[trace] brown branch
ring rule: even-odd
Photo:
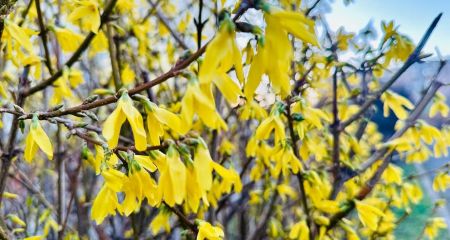
[[[333,118],[333,122],[330,126],[333,137],[333,147],[332,156],[333,164],[332,168],[333,172],[333,189],[337,189],[337,186],[341,183],[340,164],[340,147],[339,140],[340,132],[338,128],[340,123],[338,109],[337,83],[337,77],[338,69],[335,69],[333,76],[333,100],[332,104]],[[334,199],[336,196],[338,192],[332,191],[330,199]]]
[[[166,207],[175,214],[177,215],[181,223],[195,234],[198,234],[198,230],[197,226],[188,219],[181,211],[174,207],[169,206],[166,202],[163,202],[165,206]]]
[[[45,25],[40,4],[40,0],[35,0],[35,4],[37,13],[40,32],[39,34],[41,38],[44,51],[45,63],[46,66],[50,74],[53,75],[54,73],[51,62],[50,52],[49,51],[47,34],[48,30]]]
[[[14,115],[10,125],[10,132],[8,140],[3,151],[5,152],[1,156],[1,161],[2,163],[0,171],[0,208],[2,202],[3,196],[6,186],[7,179],[10,166],[11,166],[12,160],[15,154],[13,153],[15,142],[17,135],[19,121],[19,117],[16,115]],[[28,64],[24,69],[22,74],[19,80],[18,92],[22,86],[27,86],[28,82],[28,76],[30,72],[30,67]],[[19,92],[16,101],[16,106],[22,107],[24,103],[25,96]]]
[[[106,34],[108,41],[108,47],[110,58],[112,70],[112,74],[114,82],[115,90],[117,91],[121,88],[122,84],[120,73],[119,62],[118,64],[117,57],[118,50],[116,47],[113,37],[113,28],[112,24],[108,23],[106,25]]]
[[[300,159],[299,151],[297,143],[298,143],[299,139],[297,134],[295,133],[293,124],[294,122],[291,111],[291,104],[292,104],[290,99],[289,96],[286,100],[286,116],[288,121],[288,125],[290,136],[292,141],[292,145],[295,156]],[[305,214],[306,214],[308,221],[308,227],[312,227],[312,221],[307,203],[306,192],[304,186],[304,178],[301,172],[298,172],[296,175],[299,183],[302,206]],[[303,162],[301,162],[301,163],[304,169],[306,167],[305,166]],[[309,232],[312,233],[312,231]]]
[[[87,134],[83,132],[78,128],[71,123],[71,122],[61,118],[56,118],[52,119],[59,123],[62,124],[70,130],[72,135],[75,135],[89,143],[96,145],[102,146],[106,143],[96,139],[95,139],[91,137]],[[155,150],[161,149],[167,147],[165,146],[167,145],[163,144],[162,145],[154,146],[148,145],[146,150],[144,151],[139,151],[133,146],[125,147],[127,146],[117,146],[116,148],[112,149],[113,152],[122,151],[131,151],[137,154],[146,154],[146,151]]]
[[[204,53],[206,49],[206,45],[192,55],[191,55],[191,56],[175,65],[172,69],[160,76],[156,78],[149,82],[141,84],[134,88],[127,91],[130,96],[155,86],[166,81],[167,80],[180,74],[182,70],[188,66]],[[103,98],[90,103],[86,103],[63,110],[54,111],[42,113],[38,113],[39,120],[46,119],[54,117],[77,113],[81,111],[95,108],[113,103],[119,100],[114,96],[108,96],[110,97]],[[32,119],[33,114],[22,115],[21,119]]]
[[[309,15],[312,11],[313,10],[315,9],[320,2],[322,0],[316,0],[313,5],[306,10],[305,13],[306,16],[310,16]]]

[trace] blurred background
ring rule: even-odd
[[[448,60],[450,52],[450,0],[355,0],[338,0],[334,1],[320,1],[314,15],[321,15],[327,20],[329,27],[333,32],[342,31],[361,35],[370,31],[374,44],[381,35],[381,25],[382,21],[388,22],[392,20],[395,26],[399,25],[399,32],[409,36],[416,45],[432,21],[439,13],[443,13],[441,20],[431,36],[424,49],[425,53],[434,54],[422,63],[414,65],[406,71],[394,85],[394,89],[414,102],[418,100],[425,85],[436,72],[439,64],[438,50],[441,54],[443,59]],[[434,201],[444,197],[449,204],[450,200],[450,190],[440,194],[432,190],[433,174],[419,178],[424,191],[424,200],[412,209],[411,216],[401,224],[396,234],[397,239],[415,239],[424,223],[425,219],[432,210]],[[417,165],[406,164],[397,160],[396,164],[402,166],[406,175],[425,172],[435,169],[449,161],[449,158],[443,159],[429,159],[425,164]],[[374,117],[385,137],[389,137],[393,132],[393,128],[396,121],[395,117],[384,118],[382,114],[382,105],[378,103],[378,110]],[[450,83],[450,64],[447,64],[439,75],[439,80],[445,83]],[[421,116],[431,123],[438,126],[450,123],[450,118],[434,118],[430,120],[425,116]],[[448,205],[439,211],[438,215],[445,218],[449,227],[450,225],[450,209]],[[450,88],[443,88],[441,92],[450,100]],[[450,228],[448,228],[446,233],[440,236],[439,239],[450,239]],[[399,66],[393,66],[390,72],[394,72]],[[316,0],[309,0],[307,4],[314,4]],[[389,78],[389,73],[383,77],[384,81]],[[352,59],[351,54],[347,58]]]

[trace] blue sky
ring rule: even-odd
[[[431,53],[435,54],[435,47],[438,46],[442,54],[448,56],[450,55],[450,0],[355,0],[355,2],[347,6],[343,5],[343,0],[337,0],[331,4],[332,10],[326,15],[330,26],[334,31],[341,26],[345,26],[346,31],[356,32],[363,28],[372,20],[374,28],[375,26],[379,32],[381,20],[389,21],[394,20],[396,25],[400,25],[399,31],[411,37],[416,44],[434,18],[441,12],[443,12],[443,16],[425,48],[425,52]]]

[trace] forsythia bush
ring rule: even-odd
[[[432,157],[447,156],[450,143],[450,127],[444,125],[439,128],[426,121],[439,115],[447,117],[449,110],[439,89],[446,85],[437,77],[446,62],[442,61],[434,78],[424,82],[424,91],[419,102],[412,102],[390,88],[411,65],[428,56],[421,51],[441,16],[436,18],[417,45],[399,31],[393,22],[382,23],[382,34],[377,43],[367,35],[331,31],[317,7],[321,1],[207,0],[178,1],[138,0],[28,0],[22,1],[0,0],[0,84],[2,123],[0,188],[1,194],[0,235],[2,239],[262,239],[393,239],[395,230],[424,196],[419,179],[423,174],[407,175],[398,163],[420,164]],[[419,238],[437,238],[447,223],[435,213],[446,201],[437,201],[428,220],[416,231]],[[394,135],[383,137],[372,117],[377,112],[397,117]],[[435,174],[433,189],[441,192],[450,187],[449,164],[427,174]],[[385,74],[394,64],[402,66],[391,74]],[[375,108],[378,99],[383,103],[383,110]]]

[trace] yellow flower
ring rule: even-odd
[[[6,191],[4,192],[3,193],[2,197],[6,199],[17,199],[18,197],[18,195],[13,193],[7,192]]]
[[[123,13],[131,11],[134,7],[135,6],[134,1],[124,0],[118,0],[116,4],[117,7],[120,13]]]
[[[303,220],[293,225],[289,233],[289,238],[292,239],[305,240],[309,240],[309,229],[307,225],[305,220]]]
[[[90,45],[88,56],[91,57],[95,56],[98,53],[109,50],[108,49],[108,41],[103,31],[99,31],[98,33],[92,41],[92,42]]]
[[[384,117],[390,116],[389,115],[389,109],[391,109],[397,117],[398,118],[402,120],[406,119],[406,118],[408,114],[405,108],[408,109],[412,109],[414,106],[408,99],[395,93],[390,91],[386,91],[381,97],[381,99],[384,103],[383,108]]]
[[[219,148],[219,152],[223,154],[231,155],[235,149],[235,148],[234,144],[229,141],[228,139],[224,139],[221,144]]]
[[[340,211],[339,203],[335,201],[329,200],[321,200],[317,201],[313,201],[314,206],[321,211],[327,213],[334,214]],[[312,199],[314,199],[313,197]]]
[[[56,86],[54,90],[54,93],[51,100],[51,104],[53,105],[60,104],[63,100],[70,99],[73,95],[71,90],[69,86],[69,69],[64,67],[62,76],[55,81]]]
[[[429,219],[427,223],[425,228],[424,233],[429,239],[435,239],[441,229],[446,229],[447,227],[447,225],[444,218],[438,217],[434,217],[436,218]]]
[[[182,134],[182,124],[181,120],[179,116],[165,109],[158,106],[152,102],[147,100],[143,101],[147,115],[146,121],[149,134],[149,140],[148,138],[150,144],[155,146],[160,144],[160,138],[163,137],[165,132],[163,126],[167,126],[169,128],[173,130],[178,134]]]
[[[199,229],[198,234],[196,240],[202,240],[206,239],[211,240],[220,240],[224,238],[225,237],[224,234],[223,230],[219,227],[215,226],[213,226],[208,222],[203,221],[199,221]]]
[[[128,176],[123,184],[122,190],[125,195],[123,202],[121,204],[120,211],[127,216],[128,216],[135,211],[139,210],[141,203],[144,198],[147,198],[150,205],[156,205],[156,197],[155,195],[157,187],[156,183],[144,169],[147,169],[146,164],[142,165],[138,164],[144,168],[137,169],[132,167],[132,168],[129,172]],[[154,166],[149,165],[151,169],[155,169]]]
[[[260,120],[267,118],[267,113],[263,107],[255,101],[249,101],[247,100],[246,104],[243,106],[242,111],[239,116],[240,116],[240,119],[245,120],[247,120],[251,118],[253,119]]]
[[[275,143],[278,143],[286,138],[285,136],[285,132],[284,125],[282,121],[279,116],[272,115],[261,122],[261,123],[256,130],[255,137],[260,140],[264,140],[269,138],[272,131],[274,131],[275,137]]]
[[[146,132],[143,125],[143,119],[141,115],[137,109],[133,105],[133,101],[125,91],[120,98],[117,105],[116,109],[112,113],[105,121],[102,133],[107,141],[110,148],[114,148],[117,146],[119,138],[121,126],[125,121],[127,119],[132,129],[133,134],[135,141],[135,146],[138,151],[143,151],[147,149]]]
[[[433,184],[432,186],[434,191],[444,191],[448,188],[450,187],[450,175],[447,175],[449,174],[445,172],[441,172],[437,174],[434,179]]]
[[[122,190],[123,182],[125,178],[126,177],[124,173],[120,172],[120,171],[110,167],[102,171],[101,175],[102,175],[105,181],[105,185],[116,192],[120,192]]]
[[[70,22],[74,22],[81,19],[83,20],[83,24],[85,28],[97,34],[100,26],[100,14],[98,8],[98,4],[96,1],[92,0],[80,0],[76,2],[76,7],[71,13],[68,18]]]
[[[53,157],[53,148],[50,140],[41,126],[38,119],[37,115],[34,115],[30,127],[29,133],[26,138],[26,144],[24,152],[24,157],[27,162],[31,162],[34,157],[37,153],[38,147],[45,153],[50,161]]]
[[[205,52],[205,55],[203,63],[200,68],[199,75],[199,79],[201,84],[207,83],[211,83],[213,79],[216,72],[225,73],[230,70],[234,65],[236,74],[240,82],[243,82],[242,56],[235,40],[236,36],[234,29],[235,27],[233,23],[227,19],[228,20],[224,20],[220,27],[219,31],[211,42],[209,43]]]
[[[121,73],[121,79],[123,83],[125,85],[133,83],[135,79],[135,74],[133,70],[131,68],[129,64],[125,64],[125,65]]]
[[[295,199],[297,196],[296,192],[292,187],[287,184],[281,184],[276,187],[278,193],[283,201],[286,201],[286,196],[288,196],[292,199]]]
[[[199,172],[192,164],[188,164],[187,168],[186,169],[186,182],[190,184],[186,184],[186,205],[192,212],[196,213],[200,204],[201,197],[204,201],[206,205],[210,205],[209,204],[207,200],[206,192],[200,187],[200,183],[204,180],[200,178],[198,178]]]
[[[402,172],[403,172],[401,168],[396,166],[392,164],[389,164],[382,176],[386,183],[390,184],[391,183],[395,183],[400,185],[402,182]]]
[[[226,73],[234,66],[238,80],[242,83],[244,78],[242,64],[242,57],[235,40],[234,24],[228,20],[224,20],[217,34],[211,42],[209,43],[205,53],[205,57],[203,63],[200,68],[199,77],[200,84],[205,84],[209,85],[212,81],[222,93],[226,100],[232,105],[237,105],[239,102],[239,96],[242,95],[240,88]]]
[[[433,103],[430,108],[429,112],[429,116],[430,118],[434,117],[437,113],[440,113],[442,117],[447,117],[449,113],[449,108],[447,104],[446,103],[446,98],[443,94],[439,93],[437,93],[433,100]]]
[[[212,175],[213,167],[211,163],[213,162],[208,149],[207,149],[206,145],[202,139],[200,139],[200,142],[197,147],[194,153],[194,160],[193,164],[195,169],[196,169],[197,179],[201,179],[200,184],[202,191],[208,191],[211,189],[213,176]]]
[[[235,192],[240,192],[242,189],[242,185],[239,174],[235,171],[232,169],[227,169],[218,163],[211,161],[213,168],[222,178],[223,179],[221,183],[221,192],[229,193],[231,191],[231,187],[234,186],[234,188]]]
[[[121,207],[118,201],[117,192],[121,191],[123,186],[124,180],[126,176],[121,172],[113,168],[108,168],[101,172],[105,182],[101,189],[94,200],[91,211],[91,218],[96,221],[97,224],[101,224],[105,218],[109,215],[115,215],[115,211]]]
[[[211,86],[208,84],[200,86],[200,85],[196,79],[189,79],[188,85],[184,96],[181,102],[182,107],[181,112],[181,118],[184,123],[182,127],[183,133],[187,133],[192,126],[193,117],[196,112],[199,117],[204,124],[210,128],[215,129],[222,129],[227,130],[227,125],[221,117],[216,111],[214,99],[211,90]]]
[[[115,210],[119,207],[120,207],[117,196],[116,192],[110,188],[106,185],[104,185],[99,192],[96,197],[93,203],[91,211],[91,217],[97,224],[101,224],[103,222],[104,218],[108,216],[109,215],[115,215]]]
[[[66,28],[60,28],[56,27],[55,29],[54,27],[55,34],[59,44],[60,45],[62,50],[66,52],[72,52],[76,51],[81,44],[83,40],[83,36],[70,30]]]
[[[160,229],[164,228],[166,232],[170,233],[171,228],[170,227],[170,221],[169,223],[170,217],[170,212],[167,210],[163,208],[161,209],[160,209],[158,214],[152,221],[150,225],[150,228],[154,236],[155,235],[160,231]]]
[[[355,200],[356,207],[360,221],[364,224],[363,225],[374,231],[377,229],[378,223],[380,217],[384,216],[384,213],[379,209],[371,205],[362,202],[357,200]]]
[[[24,227],[26,226],[26,223],[20,218],[15,214],[8,214],[7,216],[11,221],[12,222],[17,225]]]
[[[157,199],[161,199],[165,201],[169,206],[174,206],[176,202],[176,204],[181,204],[185,198],[186,194],[186,168],[181,160],[178,152],[172,144],[167,151],[167,155],[166,162],[161,162],[157,164],[160,174],[157,191]]]
[[[308,18],[300,12],[289,11],[283,10],[279,8],[271,6],[267,14],[265,14],[265,19],[270,18],[274,20],[283,29],[306,43],[309,43],[315,46],[319,46],[315,33],[314,26],[314,21]]]
[[[30,38],[24,29],[13,22],[8,20],[5,20],[5,29],[7,34],[8,32],[8,36],[14,39],[18,44],[18,45],[23,47],[27,52],[31,54],[33,51],[33,46],[30,40]]]
[[[45,239],[41,236],[32,236],[24,238],[24,240],[41,240]]]
[[[235,83],[231,77],[229,77],[226,73],[222,73],[218,72],[214,75],[214,83],[216,86],[220,91],[231,106],[235,106],[239,104],[239,98],[242,94],[240,87]]]
[[[307,43],[319,46],[314,31],[314,22],[299,12],[284,11],[274,7],[268,7],[268,13],[263,14],[267,24],[265,34],[264,43],[259,45],[257,54],[253,58],[247,81],[244,88],[244,95],[248,101],[252,100],[253,96],[264,74],[267,74],[271,82],[275,92],[280,94],[282,98],[290,94],[291,87],[289,74],[292,60],[293,58],[291,42],[288,36],[288,32]]]

